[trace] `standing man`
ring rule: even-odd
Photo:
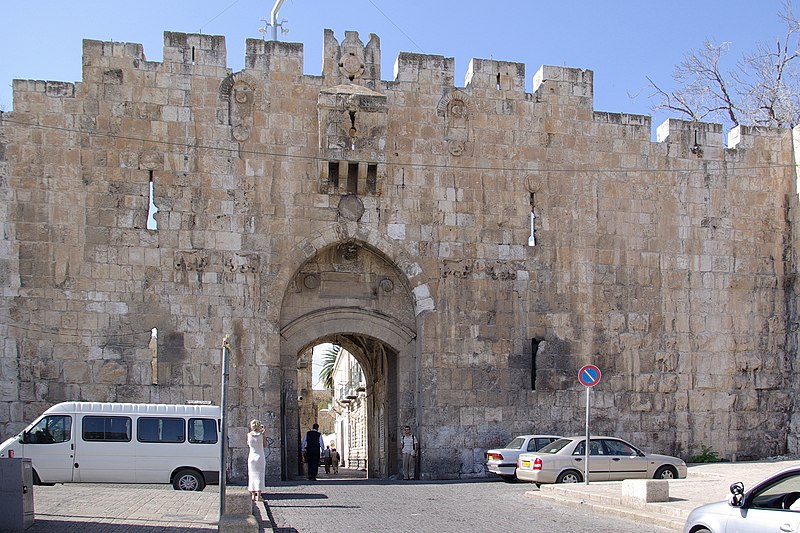
[[[403,434],[400,440],[400,449],[402,456],[402,472],[404,480],[410,480],[415,478],[415,464],[418,447],[418,443],[416,437],[411,432],[411,427],[406,425],[403,430]]]
[[[319,467],[321,452],[324,447],[324,442],[322,436],[318,430],[319,427],[317,423],[314,423],[311,430],[307,432],[303,440],[302,445],[303,451],[305,455],[308,466],[308,479],[316,481]]]

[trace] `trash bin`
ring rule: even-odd
[[[0,477],[3,481],[0,485],[0,530],[23,531],[33,525],[35,519],[34,512],[33,485],[33,474],[31,460],[26,458],[2,458],[0,462]]]

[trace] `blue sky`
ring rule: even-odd
[[[470,58],[493,59],[525,63],[528,91],[534,74],[542,64],[569,66],[594,70],[595,110],[653,115],[654,130],[668,115],[653,112],[646,75],[669,88],[673,69],[687,51],[700,47],[705,39],[730,42],[732,59],[753,48],[757,41],[773,42],[785,32],[778,15],[782,0],[673,0],[653,3],[646,0],[562,1],[517,0],[488,2],[419,0],[285,0],[279,18],[288,20],[289,34],[279,36],[279,40],[304,43],[304,73],[320,75],[323,30],[330,27],[341,42],[346,30],[357,30],[365,43],[373,32],[381,38],[382,79],[392,79],[394,62],[400,51],[441,55],[456,58],[456,85],[462,86]],[[16,78],[80,82],[82,38],[142,43],[148,60],[161,61],[164,31],[226,35],[228,66],[234,71],[242,70],[246,38],[261,38],[262,19],[267,19],[275,0],[139,0],[131,3],[107,0],[80,0],[73,2],[42,0],[35,2],[9,2],[1,7],[4,20],[0,43],[0,110],[12,111],[11,80]],[[793,0],[795,12],[800,13],[800,0]]]

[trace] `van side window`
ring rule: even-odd
[[[127,442],[131,441],[132,429],[132,422],[130,417],[114,416],[84,416],[83,421],[83,429],[82,436],[84,441],[98,441]]]
[[[181,418],[147,417],[140,417],[137,421],[137,440],[140,442],[163,443],[181,443],[185,441],[185,430],[184,426],[185,420]]]
[[[46,444],[66,442],[71,439],[71,417],[64,415],[49,415],[40,420],[26,435],[25,443],[36,444]]]
[[[207,419],[191,418],[189,421],[189,435],[188,439],[190,443],[205,444],[216,444],[218,440],[217,437],[217,424],[215,419]]]

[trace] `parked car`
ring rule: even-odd
[[[503,448],[493,449],[488,450],[485,454],[485,458],[488,471],[498,475],[505,481],[511,482],[516,481],[516,476],[515,472],[517,464],[517,459],[520,454],[524,452],[531,452],[536,451],[549,444],[561,438],[560,436],[550,435],[522,435],[516,437]]]
[[[800,475],[800,467],[792,467],[771,476],[745,492],[743,483],[739,482],[730,485],[732,495],[729,500],[700,506],[692,511],[685,522],[684,533],[722,533],[728,531],[736,531],[742,533],[774,531],[798,531],[800,527]]]
[[[604,481],[637,478],[651,478],[664,479],[685,478],[687,474],[686,462],[678,458],[664,455],[646,453],[620,438],[604,436],[590,437],[589,481]],[[518,479],[537,483],[575,483],[584,481],[585,461],[585,436],[575,436],[558,440],[533,453],[523,453],[519,455],[515,472]]]

